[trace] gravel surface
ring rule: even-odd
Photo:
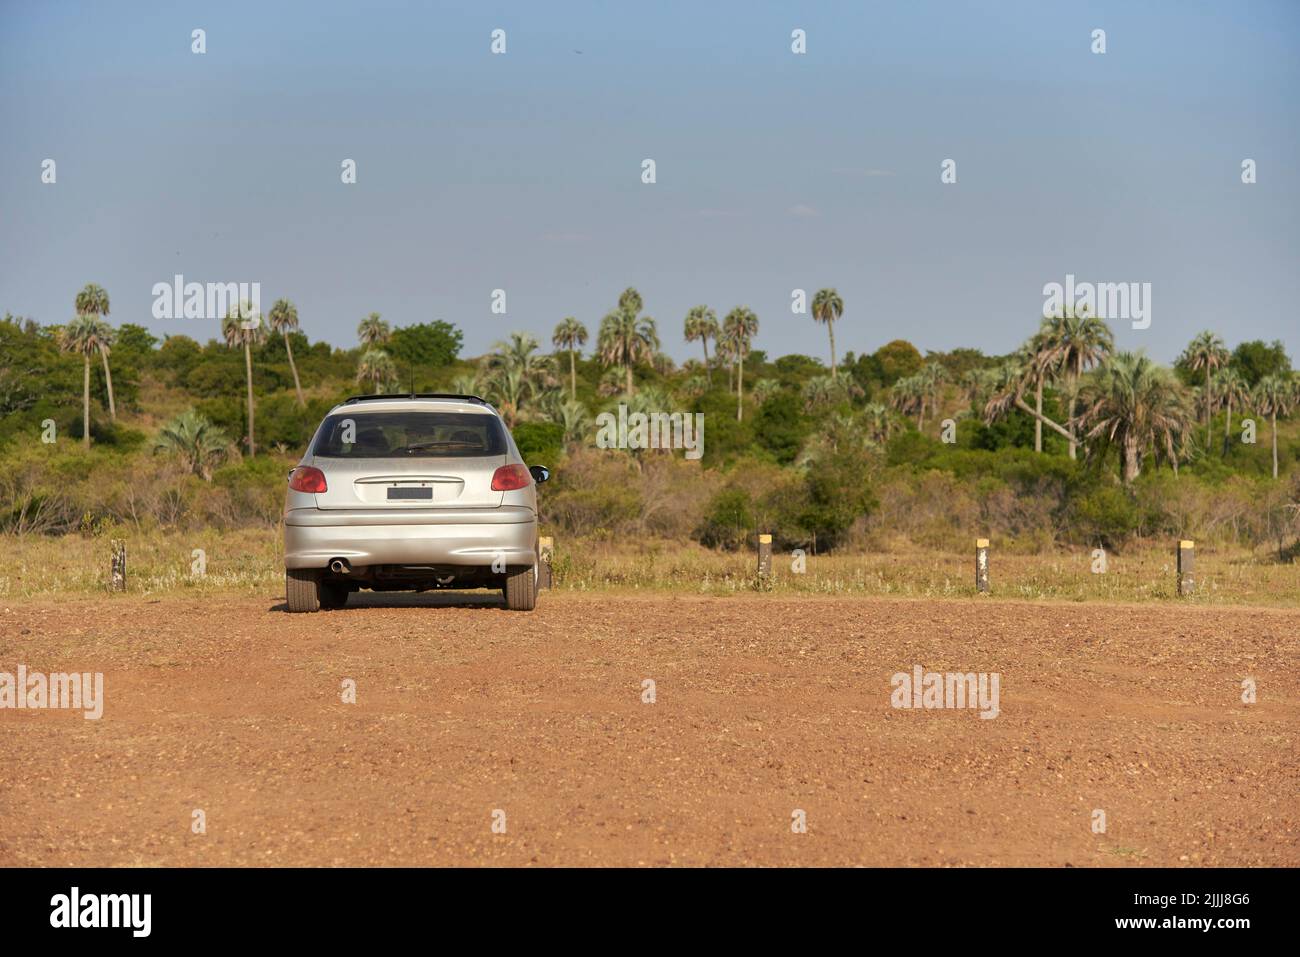
[[[106,687],[102,720],[70,710],[0,710],[0,865],[106,865],[1291,865],[1300,865],[1300,612],[1220,607],[753,596],[720,597],[544,592],[535,614],[509,614],[487,593],[354,597],[355,607],[313,615],[285,615],[282,598],[119,598],[10,602],[0,609],[0,672],[103,672]],[[998,674],[1000,715],[989,721],[972,709],[892,708],[891,675],[923,670]],[[1245,678],[1256,683],[1257,703],[1241,702]],[[345,679],[355,680],[356,704],[342,701]],[[1094,810],[1105,812],[1105,833],[1093,833]],[[206,833],[194,833],[195,809],[205,816]]]

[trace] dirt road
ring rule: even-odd
[[[855,599],[553,593],[531,615],[505,613],[486,595],[362,596],[361,607],[303,617],[282,613],[282,599],[108,598],[9,604],[0,611],[0,672],[104,672],[105,705],[100,721],[69,711],[0,709],[0,865],[1299,865],[1300,853],[1300,612],[1248,609]],[[999,715],[985,720],[976,709],[892,708],[891,675],[925,670],[998,674]],[[1241,702],[1245,678],[1255,680],[1257,703]],[[356,704],[343,702],[345,680],[355,681]],[[199,810],[207,832],[193,833]]]

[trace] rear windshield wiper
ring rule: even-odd
[[[461,441],[438,441],[436,442],[421,443],[408,445],[394,451],[399,453],[403,452],[408,453],[437,449],[479,450],[481,446],[477,443],[469,443]]]

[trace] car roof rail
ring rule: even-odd
[[[405,400],[434,399],[455,400],[479,404],[490,407],[488,402],[479,396],[464,394],[436,393],[396,393],[349,396],[342,404],[349,404],[363,401],[380,400]]]

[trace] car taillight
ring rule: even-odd
[[[500,467],[495,472],[492,479],[491,488],[495,491],[508,491],[521,489],[527,487],[531,482],[531,476],[527,468],[519,463]]]
[[[292,470],[289,481],[289,488],[296,491],[310,493],[323,493],[327,491],[327,483],[324,473],[315,467],[305,466],[300,466]]]

